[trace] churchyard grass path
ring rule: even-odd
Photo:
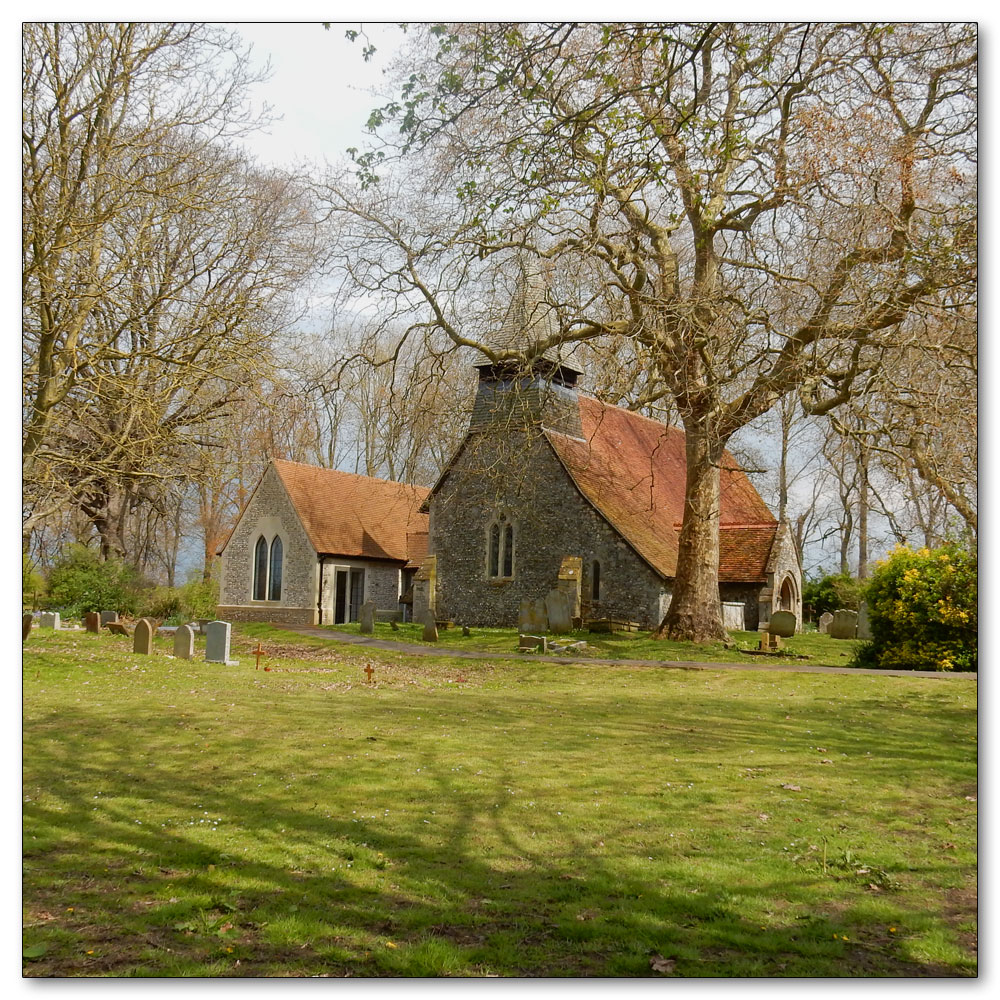
[[[755,660],[743,662],[668,660],[642,658],[608,658],[575,656],[571,653],[552,655],[532,653],[502,652],[455,648],[449,645],[398,641],[342,631],[320,626],[300,626],[269,622],[267,627],[304,636],[357,646],[421,656],[448,657],[477,660],[509,660],[597,666],[629,666],[658,667],[666,669],[703,670],[765,671],[945,678],[977,680],[978,674],[974,672],[957,672],[894,670],[882,670],[804,663],[796,659],[778,663]]]

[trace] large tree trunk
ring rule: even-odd
[[[687,464],[685,501],[674,586],[670,607],[653,637],[695,641],[726,640],[726,633],[722,622],[718,578],[719,556],[720,464],[724,443],[717,440],[702,422],[686,428],[685,444]]]

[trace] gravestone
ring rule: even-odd
[[[471,636],[471,632],[468,626],[462,626],[462,633],[463,637],[467,637]]]
[[[374,624],[376,609],[376,605],[374,601],[370,600],[363,603],[359,610],[359,631],[362,633],[371,634],[374,630]]]
[[[582,557],[574,556],[563,556],[559,570],[556,589],[563,593],[568,598],[570,618],[581,615],[582,595],[582,570],[583,562]]]
[[[110,622],[105,626],[112,635],[119,635],[129,639],[130,633],[123,623],[116,621],[114,622]]]
[[[520,600],[518,626],[518,631],[524,633],[535,633],[547,631],[548,621],[545,600],[535,600],[524,598]]]
[[[859,608],[857,624],[857,639],[870,640],[872,636],[868,614],[867,603],[861,602]]]
[[[22,642],[25,642],[31,630],[33,622],[33,616],[29,613],[23,614],[22,623]]]
[[[771,652],[779,650],[783,647],[779,636],[769,631],[765,631],[760,634],[759,651]]]
[[[193,659],[194,655],[194,631],[189,625],[181,624],[177,629],[174,635],[173,650],[174,656],[182,659],[189,660]]]
[[[412,588],[412,612],[414,621],[423,622],[423,612],[429,609],[436,613],[436,555],[427,555],[414,576]]]
[[[110,622],[117,622],[119,617],[117,611],[101,611],[99,614],[101,628]]]
[[[97,634],[100,630],[100,615],[96,612],[88,612],[84,618],[85,631]]]
[[[392,631],[398,631],[398,626],[397,622],[395,618],[390,620],[390,627]]]
[[[206,636],[205,655],[205,660],[209,662],[228,663],[230,654],[231,623],[222,621],[211,621],[203,628]]]
[[[768,632],[773,635],[785,638],[794,636],[797,622],[794,613],[787,611],[775,611],[771,616]]]
[[[840,609],[834,613],[833,618],[829,626],[829,635],[836,639],[856,639],[858,615],[856,611]]]
[[[825,612],[819,617],[817,631],[822,634],[828,634],[830,624],[833,620],[834,616],[829,612]]]
[[[39,628],[43,628],[60,629],[60,617],[59,613],[52,613],[44,612],[40,615],[39,622]]]
[[[145,654],[147,655],[152,653],[152,640],[154,632],[153,624],[147,619],[143,618],[136,624],[133,639],[133,652],[139,654]]]
[[[428,608],[421,613],[419,620],[423,627],[423,640],[437,642],[439,637],[437,625],[433,611]]]
[[[212,619],[202,618],[197,619],[199,631],[204,634],[207,626]]]
[[[568,634],[571,630],[571,611],[570,600],[567,594],[558,590],[551,590],[544,599],[544,603],[549,629],[553,634]]]
[[[746,629],[745,618],[745,607],[743,602],[722,602],[722,606],[723,626],[728,630],[742,631]]]

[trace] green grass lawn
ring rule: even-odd
[[[585,642],[588,646],[563,655],[574,658],[653,659],[663,661],[687,661],[776,664],[798,659],[819,665],[845,666],[858,643],[854,640],[839,640],[814,632],[807,632],[783,640],[783,653],[775,656],[755,656],[747,651],[759,649],[759,632],[730,632],[730,642],[695,643],[652,639],[649,633],[593,633],[580,629],[567,635],[551,638]],[[471,628],[469,636],[464,636],[460,625],[440,630],[438,643],[423,641],[423,625],[411,623],[399,624],[395,630],[387,623],[375,622],[374,638],[433,647],[454,648],[517,655],[518,630],[511,628]],[[358,622],[345,625],[325,626],[331,631],[359,635]],[[259,626],[255,634],[265,637],[271,633],[267,626]]]
[[[271,631],[260,671],[254,669],[249,628],[233,641],[239,667],[174,660],[164,639],[149,658],[131,654],[129,641],[104,635],[32,633],[24,654],[24,969],[27,976],[517,976],[967,976],[976,974],[976,682],[972,679],[665,669],[436,659],[325,644]]]

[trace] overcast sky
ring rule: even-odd
[[[372,90],[381,86],[382,76],[392,53],[404,37],[401,30],[393,24],[364,24],[364,30],[378,51],[367,64],[362,57],[363,40],[352,43],[345,38],[346,29],[359,29],[359,23],[333,23],[328,31],[317,23],[239,23],[234,26],[253,48],[253,56],[260,65],[270,59],[272,71],[270,80],[254,89],[255,100],[268,103],[282,120],[274,123],[267,134],[255,135],[247,145],[263,163],[290,164],[307,160],[318,163],[338,160],[349,146],[363,147],[365,135],[364,123],[378,100],[372,96]]]

